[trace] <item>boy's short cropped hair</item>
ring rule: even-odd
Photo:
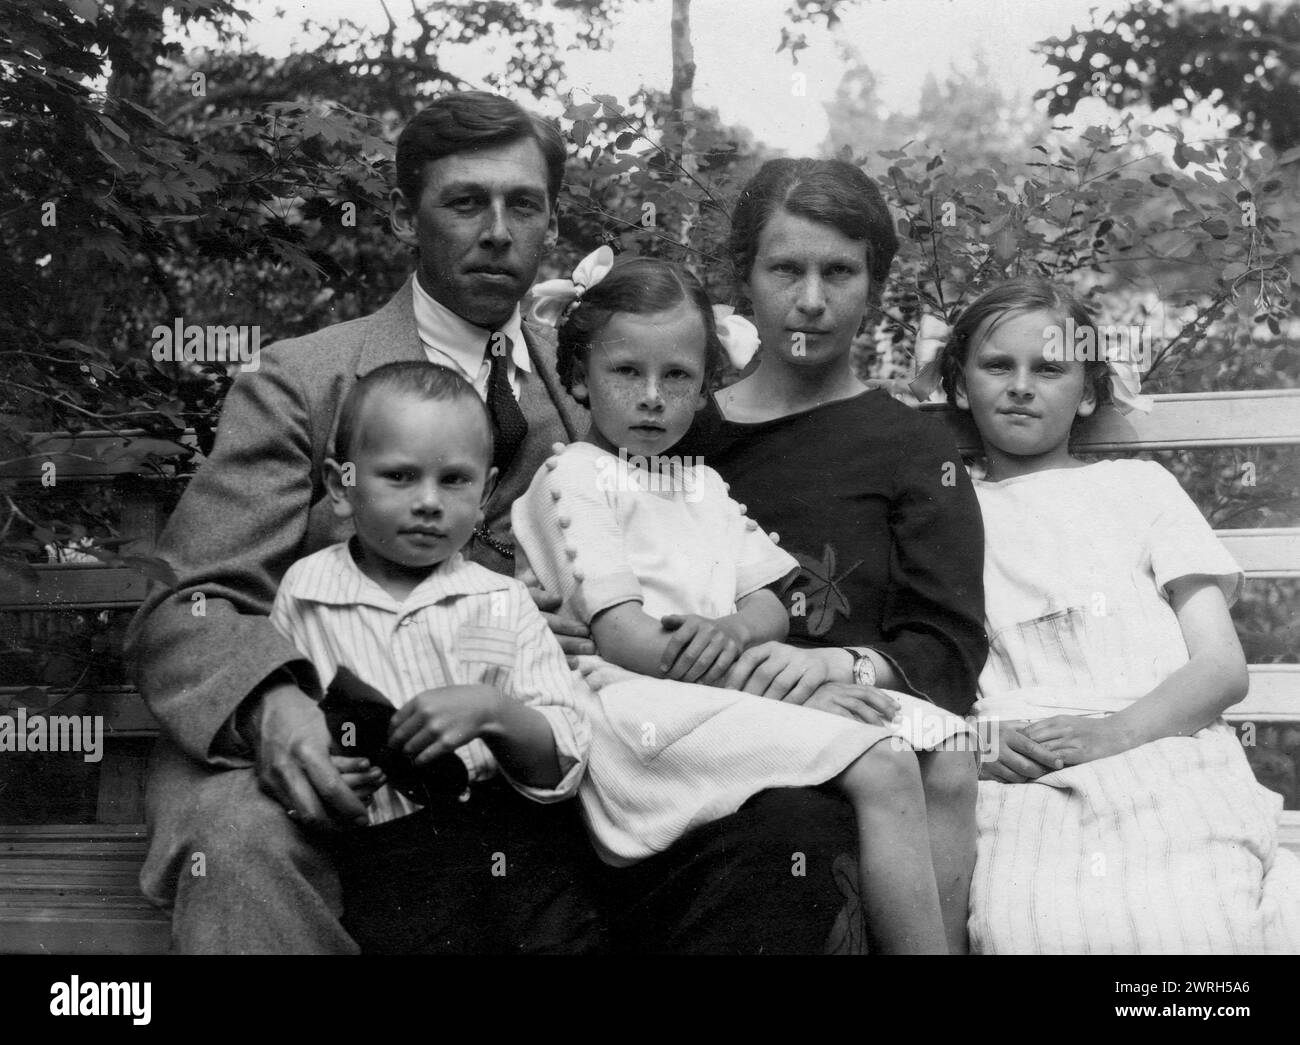
[[[462,399],[474,400],[481,412],[487,436],[487,461],[492,462],[494,445],[493,426],[486,406],[472,384],[455,370],[426,361],[406,361],[384,364],[359,378],[344,399],[333,443],[333,459],[340,462],[348,460],[358,436],[357,423],[366,402],[375,395],[408,395],[423,401],[452,401]]]

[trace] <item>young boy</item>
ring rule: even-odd
[[[542,807],[573,795],[584,770],[590,736],[579,681],[523,585],[462,558],[495,478],[491,419],[473,387],[456,373],[428,362],[383,365],[360,379],[342,405],[332,456],[326,463],[326,487],[336,515],[352,520],[356,536],[297,561],[286,573],[273,604],[272,623],[313,662],[324,686],[344,669],[385,695],[397,709],[389,725],[388,748],[418,769],[453,751],[464,762],[471,788],[462,796],[428,794],[423,808],[388,784],[380,771],[363,759],[334,756],[350,787],[370,801],[369,828],[344,833],[336,844],[343,883],[344,925],[364,949],[392,951],[571,951],[591,948],[596,914],[570,876],[548,873],[547,850],[557,846],[588,848],[574,809]]]

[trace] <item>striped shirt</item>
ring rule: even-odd
[[[271,614],[272,624],[312,662],[324,687],[343,666],[387,696],[398,708],[425,690],[457,685],[488,684],[538,711],[547,719],[554,735],[562,777],[554,788],[535,788],[510,780],[522,794],[544,803],[573,795],[584,772],[590,740],[589,722],[579,704],[586,686],[568,667],[563,653],[523,584],[463,559],[459,552],[428,576],[400,603],[359,570],[343,541],[293,563],[280,585]],[[493,777],[500,768],[486,744],[478,738],[456,750],[466,765],[471,782]],[[371,825],[406,815],[420,807],[387,785],[376,793],[370,812]]]

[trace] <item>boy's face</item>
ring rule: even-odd
[[[361,569],[382,585],[385,580],[404,581],[427,574],[469,542],[497,473],[489,461],[489,434],[481,405],[467,399],[427,401],[408,394],[391,395],[377,394],[366,399],[356,423],[351,462],[330,462],[327,481],[337,516],[353,520],[362,551]],[[346,467],[352,465],[351,485]]]

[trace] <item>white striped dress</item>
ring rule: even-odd
[[[1300,861],[1276,844],[1280,796],[1257,784],[1233,731],[1220,721],[1188,737],[1165,738],[1114,756],[1055,771],[1029,784],[980,783],[978,806],[978,855],[971,896],[971,946],[981,953],[1259,953],[1300,951]],[[1059,715],[1097,715],[1121,710],[1189,660],[1187,650],[1164,586],[1190,574],[1214,577],[1232,602],[1241,584],[1241,573],[1171,474],[1152,462],[1108,461],[1082,467],[1036,473],[995,483],[976,481],[986,533],[985,585],[990,657],[981,677],[976,713],[986,719],[1029,720]]]

